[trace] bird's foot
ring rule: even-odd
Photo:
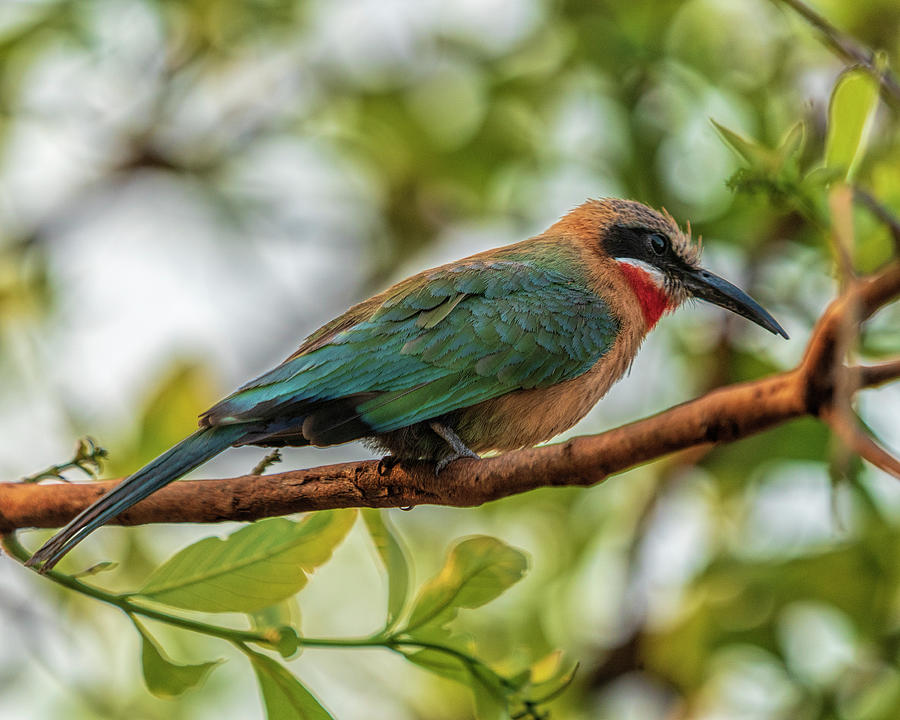
[[[481,459],[476,453],[466,446],[451,428],[435,421],[429,423],[432,430],[448,443],[453,452],[439,460],[435,467],[435,476],[439,475],[442,470],[453,461],[466,458],[471,459]]]
[[[461,453],[457,452],[454,452],[440,459],[435,466],[435,476],[437,476],[451,463],[460,459],[470,459],[481,460],[480,456],[467,448],[466,451]]]
[[[390,474],[393,468],[400,462],[400,458],[394,455],[386,455],[379,460],[376,470],[377,474],[382,477]]]

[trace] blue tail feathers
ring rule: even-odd
[[[135,504],[218,454],[240,439],[247,429],[239,424],[202,429],[191,435],[127,478],[113,489],[79,514],[39,549],[28,561],[28,566],[40,566],[41,571],[49,570],[70,550],[94,530],[106,523]]]

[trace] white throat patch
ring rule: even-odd
[[[663,272],[654,266],[650,264],[640,260],[629,258],[616,258],[616,261],[622,264],[626,264],[639,269],[647,274],[658,288],[662,290],[666,290],[666,278]]]

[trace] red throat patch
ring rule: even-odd
[[[664,289],[660,288],[649,274],[640,268],[628,263],[620,262],[619,266],[628,281],[638,300],[646,323],[648,331],[653,328],[661,316],[670,306],[669,298]]]

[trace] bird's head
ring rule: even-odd
[[[623,275],[635,293],[648,326],[652,327],[664,312],[672,310],[689,298],[707,301],[736,313],[772,332],[788,338],[787,333],[766,310],[738,287],[700,266],[700,244],[692,242],[689,232],[683,233],[668,213],[659,213],[638,202],[615,199],[589,200],[562,220],[583,239],[590,238],[589,243],[598,254],[608,259]]]

